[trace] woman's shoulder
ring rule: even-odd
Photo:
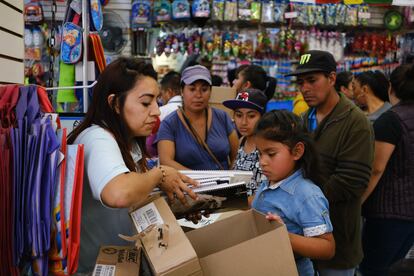
[[[111,133],[107,130],[100,126],[96,125],[91,125],[91,126],[82,131],[77,138],[76,137],[75,143],[82,143],[84,144],[90,140],[101,139],[115,140],[115,139]]]
[[[228,117],[230,118],[227,112],[224,111],[224,110],[212,107],[211,106],[212,114],[219,117]]]

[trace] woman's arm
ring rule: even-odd
[[[229,164],[229,168],[232,168],[236,158],[239,146],[239,140],[237,134],[235,130],[233,130],[228,137],[230,146],[230,150],[229,159],[230,163]]]
[[[387,164],[395,148],[395,145],[385,142],[379,141],[375,141],[375,149],[373,165],[372,171],[369,183],[367,188],[361,198],[362,203],[364,203],[374,190],[383,174]]]
[[[183,193],[187,193],[194,199],[196,199],[196,195],[187,185],[189,184],[197,186],[197,182],[186,176],[167,166],[162,166],[162,170],[158,167],[151,170],[145,173],[141,173],[131,172],[118,175],[112,179],[106,184],[101,193],[101,198],[104,204],[113,208],[127,208],[134,204],[138,204],[144,201],[157,185],[166,193],[170,200],[174,200],[174,193],[184,205],[186,201]]]
[[[157,145],[160,162],[161,165],[166,165],[174,168],[178,170],[188,170],[190,169],[186,167],[175,161],[175,144],[173,141],[167,140],[160,140]]]
[[[335,243],[334,238],[332,233],[327,233],[317,236],[311,237],[307,237],[292,233],[289,233],[289,236],[293,252],[301,256],[321,260],[328,260],[332,258],[335,254]],[[276,221],[282,224],[284,224],[283,220],[277,215],[275,215],[269,212],[266,217],[269,221]]]

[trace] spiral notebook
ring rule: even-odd
[[[198,170],[182,170],[181,173],[190,177],[199,182],[200,185],[191,189],[199,196],[197,200],[193,200],[186,194],[188,206],[183,205],[180,201],[176,200],[169,205],[177,218],[185,217],[188,214],[201,211],[202,212],[206,211],[210,213],[220,210],[221,211],[226,211],[240,209],[248,209],[248,199],[246,185],[250,180],[252,176],[252,172],[247,171],[225,170],[208,170],[204,171]]]

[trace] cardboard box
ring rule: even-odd
[[[92,276],[96,276],[103,275],[107,276],[111,275],[116,276],[139,276],[140,268],[141,248],[138,249],[133,246],[102,246],[99,251],[96,263]]]
[[[175,217],[163,197],[155,196],[150,199],[144,206],[129,212],[139,234],[150,225],[154,224],[158,225],[167,224],[169,229],[168,236],[168,248],[161,247],[155,243],[150,239],[142,239],[145,254],[150,263],[151,269],[154,275],[173,276],[202,275],[201,267],[194,249],[181,228],[178,224]]]
[[[201,228],[187,233],[187,235],[199,258],[202,269],[205,276],[220,275],[250,276],[259,275],[268,275],[289,276],[298,275],[293,254],[285,225],[280,224],[266,220],[265,216],[253,210],[249,210],[232,216]]]
[[[236,95],[236,91],[230,87],[220,87],[214,86],[213,85],[209,103],[211,105],[209,106],[216,108],[221,109],[227,112],[232,119],[233,115],[233,111],[232,110],[225,107],[222,103],[223,101],[227,100],[234,99]]]
[[[169,241],[167,249],[160,249],[156,244],[143,241],[143,245],[154,275],[175,275],[179,276],[194,275],[235,275],[239,276],[274,275],[287,276],[298,275],[286,227],[280,224],[266,220],[265,216],[253,210],[245,211],[201,228],[184,234],[165,200],[159,197],[143,207],[134,210],[130,213],[136,227],[140,231],[152,223],[169,224]]]

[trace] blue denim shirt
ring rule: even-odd
[[[310,237],[334,231],[329,216],[329,205],[327,200],[318,186],[308,179],[303,178],[302,171],[298,170],[287,178],[281,181],[280,185],[276,187],[269,186],[268,180],[262,182],[256,193],[252,206],[256,210],[263,213],[271,212],[280,216],[286,225],[288,232]],[[311,262],[309,258],[297,258],[296,263],[299,275],[314,275],[314,270]]]

